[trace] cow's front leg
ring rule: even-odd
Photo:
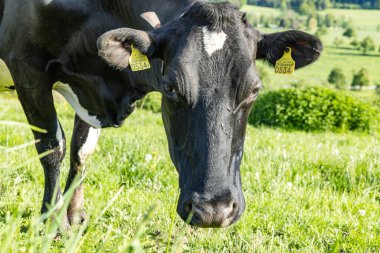
[[[36,142],[36,148],[39,155],[41,156],[40,161],[44,170],[45,181],[44,194],[41,212],[45,213],[55,205],[56,211],[61,209],[63,205],[63,200],[61,191],[59,185],[61,163],[65,156],[66,150],[66,145],[64,133],[58,120],[54,106],[52,92],[47,85],[42,84],[34,89],[26,89],[15,80],[19,99],[22,105],[29,123],[42,129],[44,131],[33,131]],[[61,224],[64,229],[68,229],[70,225],[65,212]]]
[[[66,185],[65,192],[71,187],[73,182],[75,178],[82,181],[84,175],[86,162],[91,155],[95,150],[96,146],[101,130],[92,127],[83,121],[76,115],[75,120],[73,134],[71,144],[71,156],[70,169]],[[75,190],[67,211],[69,221],[71,225],[75,224],[79,224],[83,222],[85,218],[84,203],[84,187],[81,181],[80,184]]]

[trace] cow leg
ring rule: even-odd
[[[63,204],[62,194],[59,185],[61,163],[65,156],[66,150],[66,145],[64,133],[58,120],[54,106],[52,92],[48,85],[40,84],[33,89],[25,88],[19,82],[23,82],[15,78],[16,88],[18,95],[28,121],[31,125],[36,126],[47,132],[45,134],[38,131],[33,131],[34,137],[37,142],[35,146],[39,155],[49,152],[44,156],[40,160],[44,170],[45,182],[44,194],[41,212],[46,213],[52,204],[57,204],[57,211],[61,208]],[[66,230],[70,226],[68,222],[66,214],[65,213],[61,224]]]
[[[73,134],[71,144],[71,154],[70,169],[68,177],[66,184],[65,192],[70,188],[75,178],[77,178],[82,181],[84,175],[86,162],[90,156],[95,150],[96,146],[100,133],[101,129],[96,129],[92,127],[83,121],[76,115],[75,120]],[[83,223],[85,218],[84,203],[84,187],[81,181],[80,184],[75,190],[67,211],[69,221],[71,225]]]

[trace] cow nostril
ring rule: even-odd
[[[230,217],[235,215],[236,214],[238,210],[238,206],[236,202],[233,202],[232,205],[231,211],[228,216]]]
[[[232,205],[232,210],[235,211],[237,209],[237,205],[234,201]]]

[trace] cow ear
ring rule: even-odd
[[[293,30],[289,31],[270,34],[264,34],[262,40],[258,44],[258,51],[255,59],[261,59],[266,61],[273,65],[283,56],[286,47],[290,47],[292,50],[292,57],[296,63],[296,69],[307,65],[317,60],[321,54],[323,49],[323,45],[319,39],[307,33]]]
[[[148,32],[132,29],[124,28],[113,30],[108,32],[99,37],[97,42],[98,50],[99,55],[110,65],[118,69],[126,69],[129,65],[129,59],[131,55],[132,45],[136,48],[143,54],[150,57],[154,54],[155,48],[153,39]]]

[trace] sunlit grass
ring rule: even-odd
[[[148,252],[315,252],[327,251],[377,252],[380,247],[380,145],[378,136],[358,133],[341,134],[290,132],[273,129],[248,127],[244,156],[241,171],[247,206],[244,215],[236,225],[225,229],[198,229],[190,227],[180,220],[175,210],[178,196],[178,177],[168,155],[166,139],[160,115],[139,109],[129,118],[122,129],[106,129],[102,133],[97,150],[87,168],[85,181],[86,207],[89,218],[87,226],[75,229],[60,240],[51,240],[52,235],[50,225],[41,224],[39,211],[43,192],[43,171],[38,161],[33,145],[10,152],[0,151],[0,245],[6,245],[5,252],[40,252],[46,249],[50,252],[127,252],[133,249],[138,251],[142,249]],[[3,124],[0,128],[0,146],[10,149],[33,141],[31,130]],[[0,120],[9,120],[26,123],[19,103],[14,97],[0,97],[1,104],[8,104],[6,113],[1,114]],[[69,141],[72,125],[72,111],[64,102],[57,103],[60,118]],[[67,175],[69,161],[67,156],[62,167],[62,184]]]

